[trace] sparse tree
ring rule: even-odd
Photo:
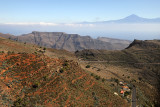
[[[115,81],[117,84],[118,87],[119,80],[117,79],[115,79]]]
[[[46,48],[46,47],[44,47],[43,49],[45,52]]]
[[[90,68],[90,65],[87,65],[86,68]]]
[[[102,82],[106,81],[104,80],[106,79],[102,78]]]

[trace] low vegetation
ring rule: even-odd
[[[104,87],[102,83],[103,79],[99,76],[95,76],[94,78],[81,68],[77,62],[73,60],[74,56],[68,52],[50,49],[46,49],[44,54],[38,51],[44,49],[37,46],[31,45],[27,42],[24,46],[24,43],[20,43],[9,40],[4,39],[0,39],[1,40],[0,45],[2,42],[7,45],[1,45],[0,52],[0,105],[14,106],[20,107],[28,106],[26,107],[49,106],[53,105],[56,106],[85,106],[83,105],[90,106],[118,106],[119,104],[127,107],[128,105],[122,98],[118,96],[114,96],[114,94],[106,87]],[[10,47],[11,43],[14,46]]]
[[[90,68],[90,65],[87,65],[86,68]]]
[[[139,99],[137,99],[137,104],[140,106],[155,106],[160,105],[160,99],[159,95],[160,89],[160,71],[159,73],[160,65],[160,41],[158,40],[148,40],[144,41],[134,40],[129,47],[123,50],[119,51],[98,50],[85,50],[79,51],[75,53],[78,58],[82,60],[83,60],[85,65],[89,64],[90,65],[96,67],[96,70],[95,68],[91,69],[86,69],[88,70],[96,75],[100,76],[107,79],[109,82],[113,79],[113,81],[117,84],[116,86],[117,86],[119,81],[126,81],[131,84],[135,85],[139,90],[138,92],[137,90],[137,97],[139,97]],[[111,81],[112,86],[116,87],[115,86]],[[100,71],[97,69],[99,67]],[[138,93],[141,92],[141,94]]]

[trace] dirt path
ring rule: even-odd
[[[88,87],[84,90],[86,91],[90,88],[96,83],[92,82],[92,84]]]
[[[81,76],[73,80],[72,79],[72,84],[76,81],[83,78],[83,77],[87,75],[85,74]]]
[[[137,63],[133,62],[119,61],[79,61],[80,63],[83,62],[81,63],[86,62],[99,63],[103,63],[101,62],[108,63],[123,63],[132,64],[145,65],[160,65],[159,61],[158,63]]]

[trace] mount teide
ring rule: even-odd
[[[62,32],[41,32],[33,31],[33,32],[28,34],[24,34],[20,36],[11,36],[13,35],[8,36],[1,34],[0,36],[12,39],[12,40],[16,40],[22,42],[30,43],[35,44],[46,47],[58,49],[64,49],[69,51],[73,51],[87,49],[99,49],[116,50],[120,50],[126,48],[130,43],[130,41],[124,42],[124,40],[119,40],[116,42],[114,41],[118,39],[111,39],[110,37],[109,41],[103,41],[102,39],[98,38],[99,39],[94,39],[89,36],[81,36],[77,34],[69,34]]]
[[[130,23],[134,24],[132,23],[136,24],[134,23],[140,23],[138,24],[142,23],[140,24],[144,23],[142,24],[147,23],[153,23],[151,24],[156,23],[160,23],[160,18],[145,18],[138,16],[134,14],[130,15],[121,19],[115,20],[104,21],[90,22],[81,22],[84,24],[103,24],[114,23],[118,24],[119,23],[125,23],[132,24]]]

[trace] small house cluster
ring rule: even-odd
[[[126,92],[130,92],[131,91],[127,84],[128,83],[120,82],[119,83],[120,87],[121,85],[120,93],[123,97]]]

